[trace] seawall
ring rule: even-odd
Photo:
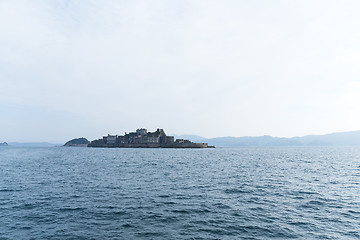
[[[111,148],[211,148],[214,146],[208,146],[208,144],[206,143],[169,143],[165,144],[155,143],[127,143],[125,144],[88,144],[88,147],[92,147]]]

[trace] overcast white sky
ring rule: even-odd
[[[252,136],[267,135],[287,137],[355,130],[360,130],[360,1],[339,0],[243,0],[141,0],[87,0],[0,0],[0,141],[38,141],[63,142],[73,138],[83,136],[91,140],[106,134],[122,134],[143,126],[151,131],[162,128],[169,134],[194,134],[206,137],[229,136]]]

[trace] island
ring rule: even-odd
[[[83,138],[79,138],[73,139],[65,143],[64,146],[77,147],[87,147],[87,146],[90,142],[85,138],[81,137]]]
[[[163,129],[158,129],[154,132],[148,132],[146,128],[141,128],[136,130],[136,132],[125,133],[125,135],[111,135],[109,134],[100,139],[92,141],[86,146],[91,147],[116,148],[214,148],[214,146],[209,146],[208,143],[195,143],[188,140],[182,139],[177,139],[174,142],[174,136],[167,136]]]
[[[1,143],[0,141],[0,146],[8,146],[8,143],[6,142]]]

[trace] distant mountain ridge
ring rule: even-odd
[[[174,134],[171,136],[174,136],[176,140],[177,139],[187,139],[194,142],[202,142],[207,140],[208,139],[200,136],[188,134],[178,135]]]
[[[206,142],[217,147],[230,147],[253,146],[360,146],[360,131],[351,131],[349,132],[340,132],[321,135],[309,135],[301,137],[284,138],[278,137],[274,137],[266,135],[264,136],[259,136],[251,137],[253,136],[237,137],[222,137],[212,138],[206,139],[199,136],[193,135],[179,135],[175,137],[180,138],[184,137],[192,141],[199,141]]]
[[[339,132],[321,135],[308,135],[301,137],[281,138],[283,137],[274,137],[266,135],[262,136],[227,137],[206,138],[195,135],[179,135],[173,134],[176,139],[187,139],[194,142],[201,142],[218,147],[234,147],[257,146],[360,146],[360,131],[351,131],[347,132]],[[8,146],[23,147],[49,147],[60,146],[64,144],[57,144],[46,142],[27,142],[23,143],[19,142],[8,142]],[[68,142],[74,144],[85,145],[88,140],[80,138],[82,142],[70,142],[78,139],[74,139]]]
[[[59,144],[57,144],[46,142],[8,142],[9,147],[10,146],[17,147],[52,147],[59,146]]]

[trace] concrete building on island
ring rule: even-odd
[[[126,133],[123,135],[111,135],[109,134],[101,139],[95,140],[88,144],[88,147],[109,147],[148,148],[208,148],[214,146],[210,146],[206,143],[194,143],[188,140],[180,139],[174,140],[174,136],[167,136],[163,129],[158,129],[154,132],[149,132],[144,128],[140,128],[134,132]]]

